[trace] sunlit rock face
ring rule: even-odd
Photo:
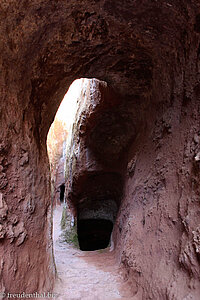
[[[113,88],[118,97],[112,97],[112,105],[107,105],[107,112],[98,113],[98,122],[91,121],[87,124],[88,136],[88,155],[95,155],[95,166],[89,166],[97,170],[97,160],[100,172],[104,161],[110,173],[111,168],[116,171],[120,162],[123,185],[123,195],[114,228],[114,237],[118,259],[126,269],[137,299],[199,299],[199,184],[199,99],[200,95],[199,68],[199,46],[200,42],[199,25],[200,4],[198,0],[186,1],[147,1],[111,1],[44,1],[40,0],[8,1],[2,0],[0,4],[1,25],[0,36],[0,82],[1,90],[0,113],[0,262],[0,287],[3,292],[25,292],[46,291],[52,289],[54,278],[54,271],[52,255],[49,169],[46,148],[46,136],[60,102],[72,81],[82,77],[100,79]],[[120,131],[112,124],[106,115],[109,110],[114,121],[127,119],[124,129],[131,128],[127,136],[117,139],[115,133]],[[107,123],[109,128],[104,129],[105,136],[114,135],[110,148],[106,138],[100,142],[102,124]],[[129,126],[130,119],[129,112],[124,117],[122,112],[128,108],[133,111],[134,125]],[[118,117],[114,114],[118,106],[123,107]],[[101,151],[93,142],[98,137]],[[129,144],[128,150],[120,146],[123,142]],[[115,142],[120,151],[114,148]],[[105,159],[100,158],[103,152]]]
[[[63,183],[65,185],[66,160],[68,148],[67,141],[72,139],[72,131],[73,125],[75,118],[78,105],[81,96],[81,92],[84,86],[87,85],[88,79],[77,79],[71,84],[60,105],[57,112],[53,122],[49,130],[47,137],[47,149],[50,166],[51,176],[51,193],[54,205],[59,204],[60,202],[60,195]]]

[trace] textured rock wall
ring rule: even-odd
[[[2,0],[0,4],[0,60],[1,68],[0,79],[1,85],[0,120],[1,124],[0,141],[1,166],[0,171],[0,225],[1,289],[8,291],[32,291],[49,289],[53,283],[53,265],[51,254],[50,228],[48,221],[50,202],[50,195],[46,149],[46,135],[57,108],[70,83],[78,77],[94,77],[105,81],[121,95],[120,99],[123,110],[130,108],[139,118],[135,131],[137,136],[126,159],[128,168],[124,198],[115,230],[115,240],[118,256],[125,266],[134,284],[136,296],[140,299],[179,299],[198,298],[199,267],[198,263],[199,235],[199,191],[198,182],[199,178],[198,163],[198,142],[199,126],[198,122],[199,106],[199,75],[200,9],[198,0],[151,1],[143,0],[115,2],[109,0],[95,1],[48,1],[36,0],[28,1]]]
[[[6,84],[6,89],[14,91],[12,96],[7,95],[6,99],[3,101],[6,105],[6,110],[2,109],[1,120],[1,128],[0,159],[1,163],[0,210],[0,258],[1,262],[0,283],[1,291],[9,292],[38,291],[51,289],[54,277],[54,269],[52,256],[51,233],[51,219],[50,202],[48,197],[50,194],[48,162],[46,156],[39,152],[39,148],[32,131],[34,124],[34,118],[22,121],[22,113],[20,113],[20,107],[17,101],[17,89],[13,90],[11,85],[8,80]]]
[[[186,105],[182,97],[176,96],[172,105],[160,107],[159,116],[155,114],[154,123],[147,117],[147,126],[145,130],[133,145],[129,155],[123,204],[122,204],[115,229],[115,241],[117,241],[118,257],[127,270],[127,276],[133,279],[133,285],[137,299],[198,299],[200,294],[199,277],[199,242],[200,238],[199,231],[200,216],[199,211],[199,162],[198,158],[199,148],[199,99],[195,92]]]
[[[200,221],[199,200],[199,136],[200,132],[199,121],[199,49],[197,29],[198,17],[195,24],[190,20],[190,29],[187,34],[187,39],[184,43],[184,47],[176,49],[174,64],[163,64],[160,86],[153,90],[152,102],[144,116],[144,126],[132,145],[127,157],[127,170],[124,197],[115,229],[115,240],[117,244],[118,258],[126,268],[126,276],[133,279],[132,284],[136,299],[198,299],[200,294],[199,275],[199,225]]]

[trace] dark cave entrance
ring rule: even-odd
[[[65,184],[62,184],[60,187],[60,201],[62,204],[64,200],[65,188]]]
[[[74,190],[76,190],[78,202],[76,207],[77,229],[77,234],[80,250],[85,251],[93,251],[103,249],[109,247],[111,236],[120,204],[123,185],[123,179],[120,173],[116,172],[109,172],[97,171],[95,172],[87,173],[76,182],[76,186],[74,186]]]
[[[77,231],[80,250],[85,251],[92,251],[107,248],[109,244],[112,231],[113,227],[113,223],[109,220],[101,219],[85,219],[81,220],[78,220],[77,225]]]

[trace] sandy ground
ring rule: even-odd
[[[54,292],[56,295],[56,299],[63,300],[104,300],[111,300],[124,299],[122,300],[134,299],[131,295],[130,288],[127,283],[124,282],[119,269],[114,260],[113,253],[109,251],[109,248],[103,250],[91,251],[82,251],[73,247],[62,240],[61,235],[62,232],[60,227],[60,223],[62,211],[61,205],[54,210],[54,228],[53,232],[54,244],[54,253],[58,277],[56,281]]]

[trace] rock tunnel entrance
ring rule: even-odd
[[[79,198],[79,202],[77,206],[77,232],[80,249],[83,251],[90,251],[102,249],[109,247],[112,231],[114,226],[118,211],[120,203],[120,198],[122,191],[122,179],[120,174],[113,172],[97,173],[87,174],[87,178],[80,178],[80,182],[77,182],[77,194]]]
[[[85,251],[90,251],[102,249],[107,248],[109,244],[112,231],[113,227],[113,223],[109,220],[101,219],[87,219],[83,220],[78,220],[77,225],[77,231],[80,249],[80,250]]]
[[[47,140],[49,144],[47,148],[51,150],[49,155],[50,163],[53,158],[52,169],[52,180],[55,192],[59,190],[59,196],[55,194],[53,198],[59,197],[59,201],[54,199],[54,203],[64,202],[65,209],[69,208],[69,213],[75,220],[77,227],[77,239],[81,250],[86,251],[91,251],[101,249],[108,247],[120,204],[123,186],[123,177],[121,167],[121,154],[126,146],[135,135],[135,129],[131,117],[125,107],[119,109],[121,110],[112,110],[112,106],[116,104],[118,100],[116,96],[106,83],[95,79],[80,79],[73,82],[62,102],[55,118],[54,133],[50,135],[54,138],[57,137],[57,141]],[[64,222],[68,222],[65,218]]]
[[[65,188],[65,184],[61,184],[63,185],[60,185],[60,202],[63,203],[64,199]]]

